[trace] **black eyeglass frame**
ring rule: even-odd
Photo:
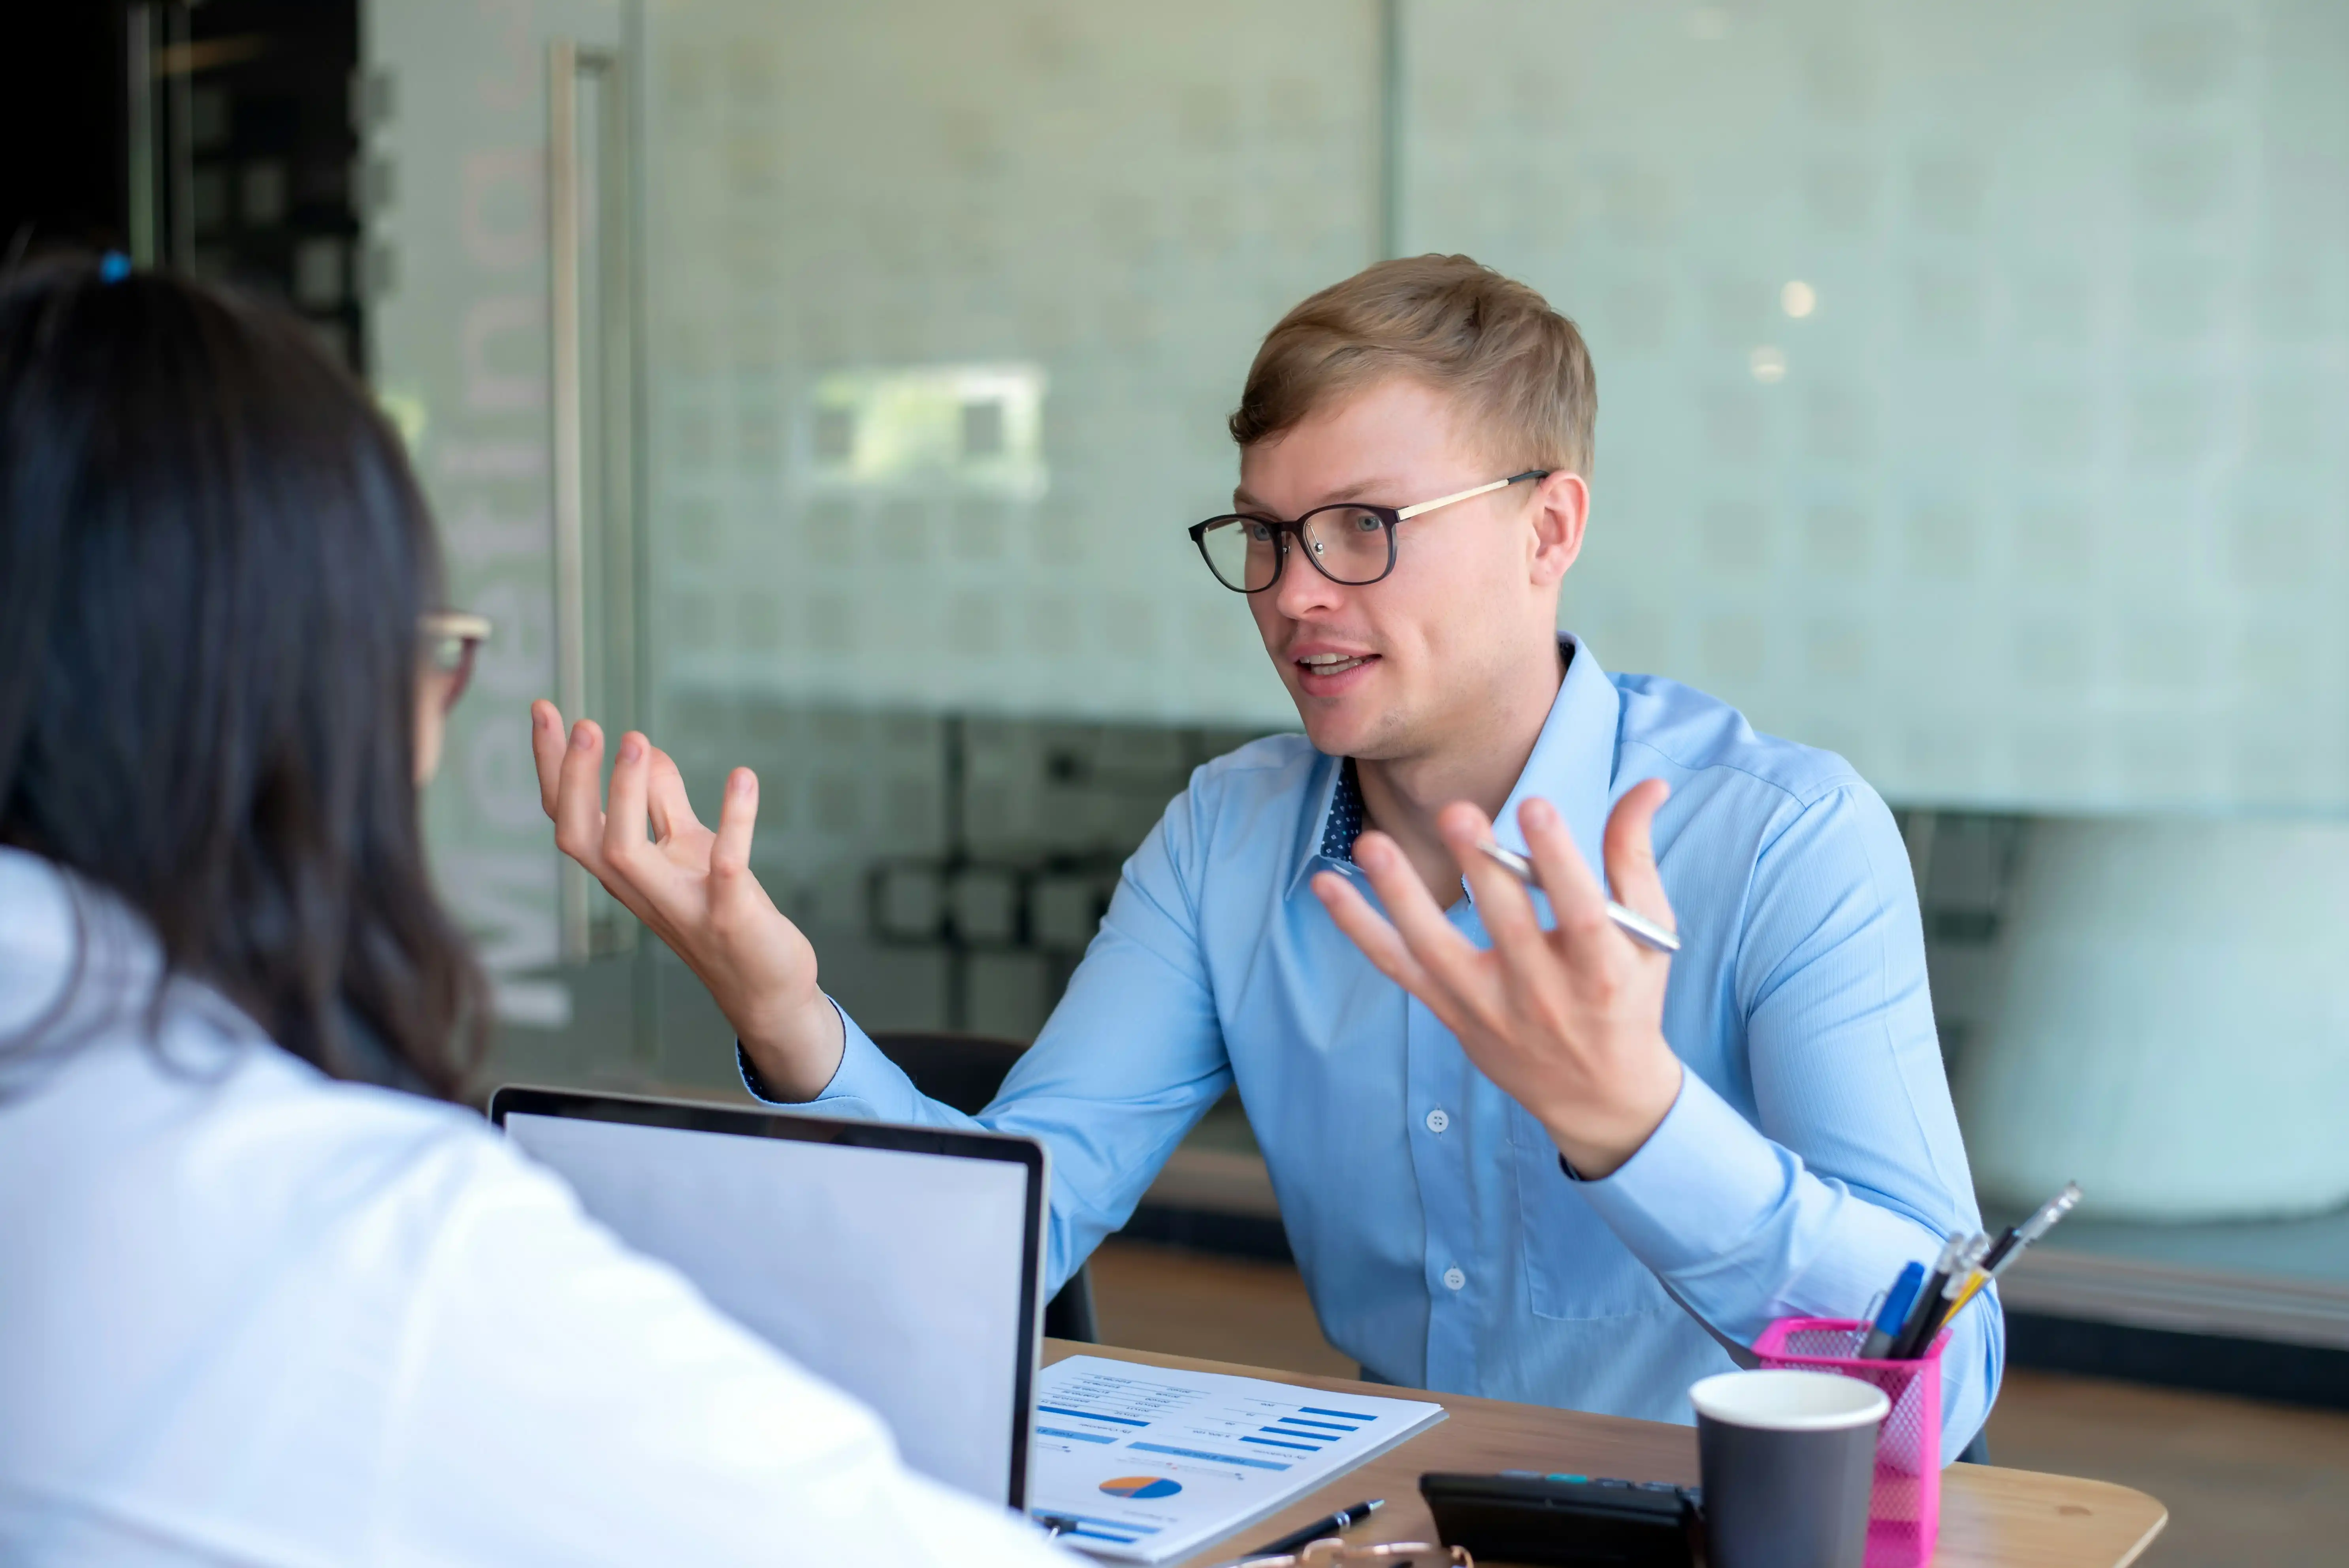
[[[442,610],[426,613],[419,618],[419,629],[427,645],[427,659],[437,672],[450,678],[441,700],[444,710],[452,709],[471,683],[481,645],[492,634],[493,627],[489,618],[471,613]]]
[[[1361,502],[1342,502],[1312,509],[1296,520],[1285,521],[1256,514],[1221,514],[1192,525],[1187,533],[1218,584],[1247,595],[1267,591],[1279,582],[1291,552],[1292,536],[1312,567],[1331,583],[1345,586],[1366,586],[1383,581],[1394,569],[1399,554],[1395,531],[1399,522],[1530,480],[1540,481],[1555,471],[1538,469],[1526,471],[1401,509]],[[1315,516],[1340,511],[1365,513],[1380,519],[1386,543],[1385,566],[1373,577],[1358,580],[1342,579],[1330,571],[1309,547],[1306,530]],[[1209,530],[1234,522],[1254,522],[1273,528],[1277,545],[1274,571],[1264,584],[1250,588],[1231,583],[1217,570],[1205,542]]]

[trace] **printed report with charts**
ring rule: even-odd
[[[1426,1401],[1335,1394],[1262,1379],[1171,1369],[1077,1355],[1044,1369],[1040,1377],[1030,1451],[1029,1508],[1035,1516],[1055,1515],[1072,1523],[1061,1540],[1099,1557],[1156,1563],[1183,1556],[1264,1517],[1444,1417],[1442,1406]]]

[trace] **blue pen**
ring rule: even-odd
[[[1860,1359],[1883,1359],[1889,1350],[1926,1276],[1925,1264],[1911,1261],[1906,1265],[1888,1295],[1873,1326],[1863,1342],[1859,1354]]]

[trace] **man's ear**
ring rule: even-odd
[[[1588,486],[1580,475],[1558,469],[1538,482],[1533,512],[1534,549],[1530,563],[1535,581],[1545,587],[1560,582],[1578,558],[1583,541],[1589,503]]]

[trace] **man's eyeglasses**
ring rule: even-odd
[[[1399,509],[1359,503],[1342,503],[1318,508],[1291,521],[1245,514],[1218,516],[1194,525],[1188,532],[1209,568],[1226,587],[1246,593],[1259,593],[1277,583],[1290,552],[1291,536],[1301,542],[1305,558],[1330,581],[1346,585],[1368,585],[1392,573],[1398,555],[1394,531],[1399,522],[1529,480],[1546,480],[1550,470],[1529,470],[1428,501]]]
[[[463,612],[445,611],[429,613],[419,617],[419,624],[429,666],[450,679],[442,699],[444,711],[453,707],[470,683],[481,645],[492,634],[492,624],[486,617]]]

